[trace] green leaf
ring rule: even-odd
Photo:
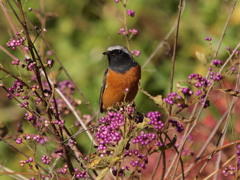
[[[147,126],[150,121],[150,119],[145,117],[144,116],[143,122],[139,123],[138,123],[136,127],[137,131],[142,130]]]
[[[101,180],[106,176],[110,169],[111,168],[107,167],[106,168],[105,167],[97,177],[96,180]]]
[[[130,138],[125,138],[127,139],[121,139],[118,144],[118,145],[115,150],[114,153],[114,155],[112,156],[116,157],[122,154],[122,153],[126,147],[128,142],[129,142]]]

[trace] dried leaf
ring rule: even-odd
[[[161,95],[156,95],[158,96],[152,97],[151,98],[154,102],[156,104],[161,108],[167,113],[168,111],[167,106]]]
[[[97,169],[99,169],[107,167],[110,163],[112,159],[112,157],[95,157],[97,158],[93,160],[88,166],[88,168]]]
[[[201,53],[198,51],[196,51],[195,54],[198,60],[204,64],[208,63],[207,62],[206,56],[202,53]]]
[[[239,97],[240,97],[240,92],[239,91],[235,91],[231,89],[219,89],[219,90],[232,96]]]

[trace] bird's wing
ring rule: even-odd
[[[106,78],[108,71],[108,70],[107,68],[104,74],[102,85],[100,93],[99,102],[100,108],[100,112],[103,113],[102,102],[102,97],[106,87]]]

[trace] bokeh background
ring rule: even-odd
[[[107,60],[102,54],[109,46],[115,44],[126,45],[126,39],[117,33],[119,29],[123,27],[122,21],[124,9],[121,4],[111,0],[53,0],[49,1],[45,0],[30,0],[26,1],[22,1],[26,12],[33,25],[40,27],[40,23],[38,17],[47,16],[45,38],[53,49],[90,104],[91,108],[97,113],[99,108],[98,104],[98,100],[104,72],[107,67]],[[186,0],[181,18],[176,60],[176,69],[174,83],[187,78],[192,72],[204,74],[207,72],[207,63],[209,63],[213,55],[218,43],[223,29],[231,8],[232,1],[228,0]],[[131,50],[137,49],[141,51],[141,55],[135,58],[142,66],[151,54],[168,33],[174,24],[177,17],[178,9],[178,0],[169,0],[129,0],[127,8],[135,11],[135,17],[127,17],[128,28],[137,28],[140,33],[130,41],[130,46]],[[142,74],[141,87],[152,95],[161,95],[166,96],[169,90],[171,66],[171,60],[173,48],[174,33],[170,38],[166,40],[163,47],[143,69]],[[226,48],[228,46],[234,48],[239,41],[240,37],[240,6],[238,3],[232,17],[229,22],[228,28],[219,53],[218,59],[224,60],[228,55]],[[0,121],[6,122],[8,126],[14,125],[16,128],[16,123],[23,115],[23,111],[16,106],[16,102],[10,101],[6,98],[5,94],[0,88]],[[139,92],[136,98],[137,110],[144,113],[157,108],[151,100],[140,92]],[[3,47],[12,35],[9,25],[2,11],[0,13],[0,42]],[[10,58],[0,51],[0,63],[7,69],[13,69]],[[58,69],[60,65],[56,64],[51,71],[55,74],[56,81],[61,81],[67,79],[66,75]],[[0,144],[1,151],[0,162],[8,163],[14,160],[7,160],[3,157],[9,155],[9,149]],[[84,103],[78,107],[82,115],[90,113],[87,109]],[[201,61],[196,55],[196,53],[204,54],[207,58],[206,62]],[[16,51],[14,55],[20,58],[24,58],[23,55]],[[21,30],[20,26],[12,16],[15,26]],[[210,42],[203,40],[207,37],[211,37],[212,41]],[[37,42],[37,48],[41,49],[41,43]],[[81,99],[80,95],[76,93],[75,97]],[[1,78],[6,76],[0,72]],[[30,6],[33,11],[28,11]],[[45,53],[49,50],[46,46]]]
[[[101,54],[106,50],[108,46],[115,44],[126,45],[126,39],[117,33],[119,29],[123,27],[123,8],[121,4],[113,1],[96,0],[74,0],[68,1],[60,0],[42,1],[23,1],[24,6],[29,18],[35,26],[40,27],[40,23],[37,17],[42,16],[39,12],[40,9],[47,16],[45,37],[55,52],[77,84],[94,110],[98,111],[98,98],[104,72],[107,66],[106,58]],[[198,72],[204,74],[207,70],[204,62],[199,61],[196,56],[196,52],[202,53],[206,56],[212,56],[215,50],[231,7],[233,1],[227,0],[222,1],[214,0],[209,1],[205,0],[187,0],[184,6],[180,26],[179,41],[177,49],[175,83],[182,79],[186,79],[189,74],[193,72]],[[142,66],[151,54],[168,33],[174,24],[177,16],[178,8],[178,0],[168,1],[160,0],[158,1],[130,0],[128,4],[127,8],[136,11],[135,17],[128,17],[128,28],[135,28],[139,30],[139,34],[132,39],[130,43],[131,50],[137,49],[141,51],[141,56],[135,58]],[[141,86],[151,94],[155,95],[159,94],[166,95],[169,88],[170,70],[174,34],[172,35],[148,65],[143,68]],[[240,9],[238,4],[230,21],[218,58],[221,59],[228,55],[225,49],[227,46],[234,47],[239,39]],[[9,38],[9,26],[2,12],[1,17],[2,21],[0,27],[1,45],[5,45]],[[153,104],[139,92],[136,101],[140,111],[147,111],[152,108]],[[11,68],[9,58],[1,51],[1,63],[5,66]],[[58,81],[66,79],[62,72],[57,77]],[[205,37],[211,37],[212,41],[210,45],[205,39]],[[30,6],[33,10],[31,12],[27,11]],[[16,27],[20,27],[17,22]]]

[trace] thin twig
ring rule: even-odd
[[[237,0],[235,0],[233,3],[232,7],[229,14],[224,26],[220,39],[216,50],[214,54],[213,58],[214,60],[217,56],[219,51],[224,37],[228,26],[230,20],[234,11],[235,7],[237,3]]]
[[[181,15],[183,4],[183,0],[179,0],[178,10],[178,14],[176,28],[174,43],[173,49],[172,62],[171,70],[170,85],[170,93],[173,92],[173,85],[174,75],[175,69],[176,53],[178,41],[179,29],[181,17]],[[168,113],[171,114],[171,113],[172,112]]]
[[[148,58],[142,66],[142,69],[144,69],[151,61],[156,54],[160,51],[163,46],[173,33],[177,26],[178,22],[178,17],[175,22],[167,34],[160,42],[157,46],[156,48]],[[184,5],[183,8],[181,12],[181,16],[183,14],[184,10]]]
[[[187,139],[187,138],[193,130],[197,124],[198,121],[200,117],[201,113],[204,108],[204,105],[206,101],[208,96],[214,85],[214,83],[213,83],[211,84],[210,85],[208,91],[206,93],[206,97],[205,97],[203,102],[200,108],[197,112],[196,118],[195,119],[192,125],[189,130],[186,134],[181,143],[179,148],[179,152],[182,152],[183,148],[184,145]],[[231,55],[229,57],[224,63],[218,72],[220,75],[223,70],[223,69],[229,62],[232,58],[237,49],[240,47],[240,42],[235,48]],[[197,106],[201,104],[202,103],[197,103],[195,106],[195,107],[189,119],[192,119],[194,116],[196,112],[197,108]],[[179,161],[176,161],[176,159],[173,159],[174,162],[178,162],[174,164],[176,164],[175,170],[177,168],[178,164]],[[169,169],[169,173],[170,171],[172,169]]]
[[[200,164],[205,161],[210,157],[208,156],[213,156],[220,151],[221,151],[228,148],[232,146],[234,146],[240,143],[240,140],[236,140],[238,141],[231,142],[227,144],[226,144],[221,147],[216,148],[216,150],[212,153],[211,151],[211,153],[206,155],[200,159],[199,160],[193,167],[190,168],[192,169],[188,169],[183,173],[185,174],[189,173],[191,170],[195,168]],[[176,177],[176,180],[180,179],[182,176],[183,175],[178,175],[180,176]]]
[[[225,166],[235,158],[236,158],[236,155],[234,155],[228,159],[223,165],[220,166],[222,167],[220,167],[214,171],[206,177],[202,180],[208,180],[210,178],[220,170],[220,168]]]
[[[4,174],[18,180],[29,180],[29,178],[24,177],[24,176],[17,172],[15,172],[12,170],[0,164],[0,169],[4,170],[4,172],[0,172],[1,175],[5,175]]]
[[[89,138],[94,144],[95,146],[96,144],[96,143],[93,137],[84,123],[78,114],[73,107],[66,98],[61,91],[57,88],[56,87],[56,91],[61,97],[65,102],[72,112],[78,121],[86,132]]]
[[[158,168],[161,161],[162,154],[160,151],[158,157],[156,164],[154,168],[151,176],[151,180],[153,180],[156,174]]]

